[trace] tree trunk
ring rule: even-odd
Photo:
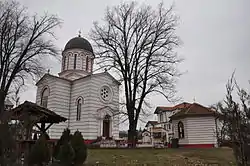
[[[134,120],[128,123],[131,123],[129,124],[128,137],[128,147],[131,148],[136,148],[136,123]]]
[[[2,90],[0,90],[0,121],[1,123],[4,119],[3,115],[4,111],[5,98],[6,98],[5,92]]]

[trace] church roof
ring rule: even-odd
[[[101,76],[101,75],[105,74],[110,77],[113,81],[119,85],[121,85],[121,83],[117,80],[110,74],[107,72],[103,72],[101,73],[91,74],[84,77],[78,78],[80,79],[72,80],[74,81],[61,77],[60,77],[46,73],[40,80],[37,80],[39,81],[35,84],[38,85],[44,78],[48,77],[52,77],[58,79],[64,80],[70,82],[74,82],[79,80],[84,79],[91,77]]]
[[[37,86],[44,78],[48,77],[52,77],[58,79],[64,80],[70,82],[72,81],[65,78],[60,77],[53,75],[52,75],[48,73],[47,73],[45,74],[44,74],[42,78],[37,81],[36,84]]]
[[[119,85],[121,85],[121,83],[117,80],[109,73],[106,71],[105,72],[92,74],[88,75],[84,77],[78,78],[80,79],[73,80],[75,81],[83,79],[90,77],[94,77],[104,75],[104,74],[110,77],[113,81]]]
[[[75,37],[69,40],[65,46],[64,51],[70,49],[75,49],[75,48],[79,49],[83,49],[88,51],[92,53],[93,53],[93,49],[91,45],[88,40],[87,40],[79,35],[78,37]]]

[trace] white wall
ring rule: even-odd
[[[172,122],[174,133],[174,138],[178,138],[178,124],[180,120],[183,124],[184,126],[184,138],[180,139],[179,140],[179,144],[187,144],[189,143],[188,134],[187,135],[188,130],[187,123],[187,119],[183,118],[185,119],[173,120]]]
[[[151,137],[149,132],[143,132],[142,135],[142,141],[144,144],[147,143],[151,143]]]
[[[70,82],[65,80],[48,75],[49,76],[45,76],[45,78],[41,80],[37,86],[37,91],[36,102],[39,106],[41,103],[41,95],[44,88],[47,87],[49,88],[49,92],[48,103],[47,108],[62,116],[66,118],[68,118],[69,106],[69,98]],[[60,137],[63,131],[67,126],[68,122],[66,122],[68,121],[57,124],[53,124],[48,131],[50,137],[56,139]]]
[[[70,126],[73,131],[77,130],[81,131],[85,139],[95,139],[99,136],[102,136],[102,124],[104,116],[107,114],[111,115],[112,119],[111,122],[111,126],[110,135],[116,137],[114,138],[119,138],[119,127],[118,116],[113,116],[112,110],[119,111],[119,93],[118,86],[110,77],[105,74],[98,74],[96,75],[92,75],[88,77],[74,81],[72,91],[71,105],[70,118],[70,122],[71,120]],[[110,103],[103,103],[100,99],[100,88],[104,85],[109,85],[112,89],[113,93],[113,97]],[[82,106],[81,121],[76,121],[76,108],[77,110],[76,102],[77,98],[81,96],[84,98],[84,103]]]
[[[78,130],[82,133],[84,139],[96,139],[97,137],[102,135],[102,125],[104,116],[107,114],[111,115],[112,119],[111,122],[110,135],[115,138],[119,138],[119,120],[117,112],[119,111],[119,87],[117,83],[108,75],[105,73],[93,75],[77,80],[72,83],[69,81],[56,77],[49,75],[42,79],[38,84],[36,102],[40,105],[41,98],[41,94],[44,87],[49,87],[50,91],[48,102],[48,108],[53,111],[69,120],[65,123],[62,123],[54,125],[50,128],[49,133],[50,137],[56,139],[60,137],[63,130],[67,127],[69,127],[72,133]],[[102,102],[100,98],[100,88],[104,85],[108,85],[112,89],[113,95],[112,100],[107,103]],[[81,121],[76,121],[77,108],[76,101],[78,97],[82,97],[84,101],[82,105],[81,112]]]
[[[216,135],[215,118],[211,116],[212,117],[188,117],[184,119],[181,119],[184,125],[184,133],[185,137],[184,139],[180,139],[179,142],[181,144],[216,144],[217,142]],[[173,120],[174,128],[174,137],[177,138],[178,138],[178,122],[181,120]]]
[[[216,141],[216,136],[215,118],[213,117],[190,117],[188,118],[187,119],[187,126],[188,134],[189,144],[216,144],[217,140]]]

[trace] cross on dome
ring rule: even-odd
[[[79,29],[78,34],[79,32],[78,37],[81,37],[81,30],[80,31]]]

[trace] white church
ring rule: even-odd
[[[43,106],[68,119],[67,121],[59,124],[55,124],[49,129],[48,133],[51,139],[58,139],[65,128],[69,128],[73,134],[77,129],[81,132],[85,140],[94,140],[100,137],[118,139],[119,135],[119,119],[117,113],[119,109],[119,87],[120,83],[106,71],[102,73],[93,74],[93,68],[95,55],[91,44],[84,38],[80,36],[75,37],[68,41],[62,53],[62,57],[61,72],[57,76],[47,73],[36,84],[37,88],[36,103]]]

